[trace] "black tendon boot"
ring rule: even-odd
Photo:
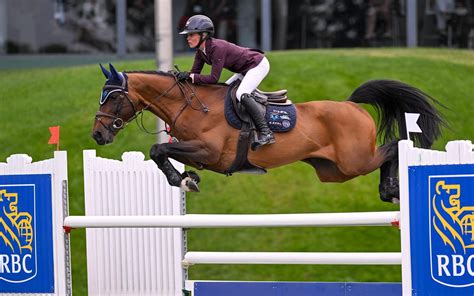
[[[255,124],[257,128],[260,132],[257,142],[252,143],[252,150],[256,150],[262,145],[275,143],[275,139],[272,132],[269,128],[266,121],[264,116],[261,114],[257,104],[258,104],[250,94],[242,94],[241,101],[246,110],[249,114]]]

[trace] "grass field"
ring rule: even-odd
[[[372,79],[398,79],[420,88],[436,98],[450,109],[443,111],[451,127],[435,145],[435,149],[443,149],[447,141],[458,139],[474,139],[474,122],[472,118],[474,86],[474,51],[434,49],[342,49],[274,52],[267,54],[271,64],[271,72],[260,88],[266,90],[287,88],[293,102],[327,99],[344,101],[361,82]],[[82,149],[96,149],[99,156],[119,159],[124,151],[141,151],[147,155],[156,137],[140,132],[134,123],[120,133],[112,145],[104,147],[97,146],[89,135],[98,105],[98,99],[104,79],[97,65],[75,67],[11,70],[0,71],[1,98],[0,119],[0,162],[13,153],[27,153],[36,161],[52,157],[55,146],[47,145],[49,135],[48,126],[61,125],[61,148],[68,151],[69,171],[70,213],[74,215],[84,215],[82,169]],[[201,193],[187,195],[188,213],[298,213],[397,210],[398,206],[380,202],[377,194],[378,172],[340,184],[323,184],[318,181],[312,168],[301,162],[273,170],[264,176],[237,175],[228,177],[205,171],[201,172]],[[355,251],[400,251],[399,231],[394,228],[306,228],[194,230],[188,232],[189,249],[195,251]],[[401,281],[400,268],[391,266],[236,266],[226,265],[220,266],[204,265],[190,267],[190,279],[321,281]],[[85,255],[85,230],[77,230],[71,234],[74,295],[87,295],[87,282]],[[155,68],[153,60],[119,62],[115,66],[120,70],[149,70]],[[191,57],[183,57],[174,61],[183,69],[189,68],[192,62]],[[147,115],[144,122],[148,129],[155,129],[155,121],[151,115]]]

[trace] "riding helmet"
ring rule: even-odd
[[[208,17],[204,15],[195,15],[191,17],[190,17],[186,23],[182,32],[178,33],[180,34],[201,33],[206,32],[210,34],[211,36],[214,32],[214,26],[212,20]]]

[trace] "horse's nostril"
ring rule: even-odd
[[[99,142],[103,139],[102,134],[100,131],[95,131],[92,133],[92,137],[98,142]]]

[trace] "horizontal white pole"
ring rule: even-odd
[[[64,219],[64,227],[75,228],[138,228],[153,227],[166,228],[170,227],[185,228],[212,228],[235,227],[280,227],[303,226],[389,226],[399,221],[399,211],[386,211],[384,212],[368,212],[334,213],[294,214],[237,214],[232,215],[222,214],[190,214],[179,216],[69,216]]]
[[[317,253],[277,252],[187,252],[184,257],[182,263],[184,267],[195,264],[320,264],[343,265],[401,265],[401,259],[402,257],[400,252],[337,252],[333,253],[325,252]]]

